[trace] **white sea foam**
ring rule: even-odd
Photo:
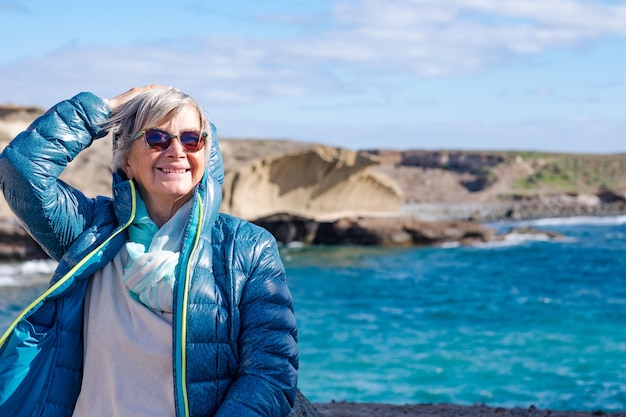
[[[0,287],[18,286],[21,284],[15,278],[8,276],[0,275]]]
[[[548,234],[540,233],[527,234],[521,233],[516,233],[515,232],[506,234],[501,240],[492,241],[483,243],[477,243],[471,246],[481,248],[488,248],[509,247],[514,246],[521,245],[528,242],[535,242],[539,241],[544,242],[551,241],[552,239]]]
[[[510,223],[518,226],[557,226],[580,225],[614,226],[626,224],[626,215],[621,215],[619,216],[582,216],[558,218],[547,218],[531,220],[516,221]]]
[[[306,247],[304,246],[306,245],[302,242],[298,241],[291,241],[293,242],[289,242],[286,246],[291,249],[295,248],[298,249]]]
[[[552,238],[547,234],[541,233],[526,234],[513,232],[505,235],[504,240],[506,241],[515,242],[538,241],[548,241]]]
[[[13,286],[24,286],[48,282],[58,263],[52,260],[34,260],[19,263],[0,264],[0,287]]]

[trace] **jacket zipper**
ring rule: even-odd
[[[198,198],[199,205],[198,221],[194,238],[193,244],[185,265],[184,283],[182,291],[181,306],[178,310],[181,318],[179,322],[180,332],[179,343],[177,342],[175,347],[180,356],[178,366],[174,368],[180,370],[179,388],[179,394],[182,400],[182,416],[187,417],[190,415],[189,408],[189,402],[186,381],[187,365],[186,350],[187,328],[187,308],[191,269],[191,260],[196,250],[200,236],[200,232],[202,228],[203,208],[202,199]]]

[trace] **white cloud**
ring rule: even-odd
[[[389,147],[571,150],[601,152],[624,149],[624,124],[618,113],[625,83],[619,68],[625,58],[608,55],[622,46],[626,37],[626,0],[336,0],[331,11],[316,10],[308,15],[288,14],[271,16],[250,11],[241,17],[247,21],[264,20],[294,27],[281,26],[277,33],[261,32],[272,24],[219,33],[202,30],[202,35],[115,46],[96,46],[87,41],[75,42],[42,55],[0,64],[0,103],[49,106],[86,88],[108,98],[131,86],[158,83],[176,86],[198,98],[207,110],[218,109],[213,117],[225,136],[285,138],[327,143],[356,148]],[[585,46],[585,58],[562,51]],[[0,11],[13,9],[17,3],[0,1]],[[236,26],[238,16],[232,15],[222,29]],[[177,36],[176,30],[159,36]],[[593,45],[603,45],[595,55]]]
[[[485,66],[501,54],[532,54],[542,52],[554,47],[571,46],[581,42],[589,42],[603,36],[626,36],[626,5],[608,5],[595,2],[572,0],[400,0],[396,1],[366,0],[361,2],[342,0],[335,7],[335,18],[338,25],[331,32],[313,39],[319,44],[326,45],[311,54],[340,62],[368,64],[413,71],[419,75],[429,75],[461,73]]]
[[[339,94],[359,86],[354,80],[365,86],[378,75],[410,74],[413,78],[464,74],[487,69],[494,64],[501,65],[535,56],[553,48],[589,43],[603,37],[623,37],[626,33],[626,4],[609,5],[599,1],[561,0],[336,0],[330,24],[301,34],[280,37],[252,38],[226,34],[201,38],[172,40],[149,44],[135,44],[120,48],[78,47],[74,45],[54,51],[42,58],[18,61],[0,68],[0,90],[8,97],[24,97],[25,103],[42,102],[52,104],[63,91],[75,91],[98,82],[103,94],[114,94],[120,86],[156,82],[172,84],[195,92],[212,105],[245,104],[272,98],[302,97],[313,94]]]

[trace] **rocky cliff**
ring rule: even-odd
[[[286,213],[313,218],[339,218],[347,214],[397,213],[404,200],[402,191],[397,184],[383,173],[370,170],[377,162],[377,157],[347,150],[311,144],[284,141],[240,140],[222,140],[220,145],[224,156],[225,168],[222,211],[250,220],[278,213]],[[111,150],[111,138],[107,137],[95,142],[69,165],[61,178],[91,196],[111,194],[110,174]],[[0,151],[16,135],[27,127],[34,118],[43,113],[41,109],[0,106]],[[13,217],[3,199],[0,203],[0,219]]]
[[[402,191],[395,182],[385,174],[370,169],[378,163],[375,155],[358,154],[354,151],[298,142],[250,140],[221,140],[221,146],[225,163],[222,211],[253,221],[280,213],[315,220],[335,220],[348,215],[396,215],[404,200]],[[111,138],[107,137],[95,142],[69,165],[61,178],[90,196],[111,195]],[[0,198],[0,219],[4,240],[0,242],[0,259],[12,259],[33,256],[41,252],[24,246],[28,238],[18,226],[5,201]],[[41,109],[4,106],[0,108],[0,151],[17,134],[28,126],[34,118],[43,113]]]
[[[399,151],[371,150],[361,153],[377,155],[381,161],[374,169],[387,174],[397,182],[404,194],[404,210],[418,215],[424,219],[445,220],[455,219],[494,220],[505,218],[520,219],[582,215],[620,214],[626,213],[626,153],[609,155],[546,153],[522,151],[425,151],[415,150]]]
[[[226,170],[223,188],[224,197],[222,211],[251,220],[279,213],[284,213],[316,219],[336,219],[349,215],[396,214],[404,200],[402,191],[398,185],[383,173],[368,169],[377,164],[377,157],[347,150],[316,145],[311,145],[298,149],[290,149],[288,144],[279,152],[266,154],[259,150],[254,156],[245,159],[240,156],[246,153],[245,149],[257,149],[266,147],[265,141],[247,141],[225,140],[222,145]]]
[[[283,242],[384,244],[408,245],[494,239],[493,234],[476,221],[626,213],[626,154],[594,155],[518,152],[425,151],[421,150],[392,151],[383,149],[355,151],[294,141],[222,139],[221,144],[225,165],[222,211],[262,224]],[[96,142],[76,159],[61,177],[90,196],[110,195],[110,177],[111,141],[108,137]],[[41,113],[43,109],[0,106],[0,150],[13,137]],[[23,248],[6,249],[7,230],[15,226],[15,221],[4,200],[0,199],[0,221],[4,222],[5,254],[37,253]]]

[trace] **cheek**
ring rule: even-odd
[[[199,181],[203,175],[206,168],[206,157],[203,156],[196,159],[194,174],[197,177],[196,180]]]

